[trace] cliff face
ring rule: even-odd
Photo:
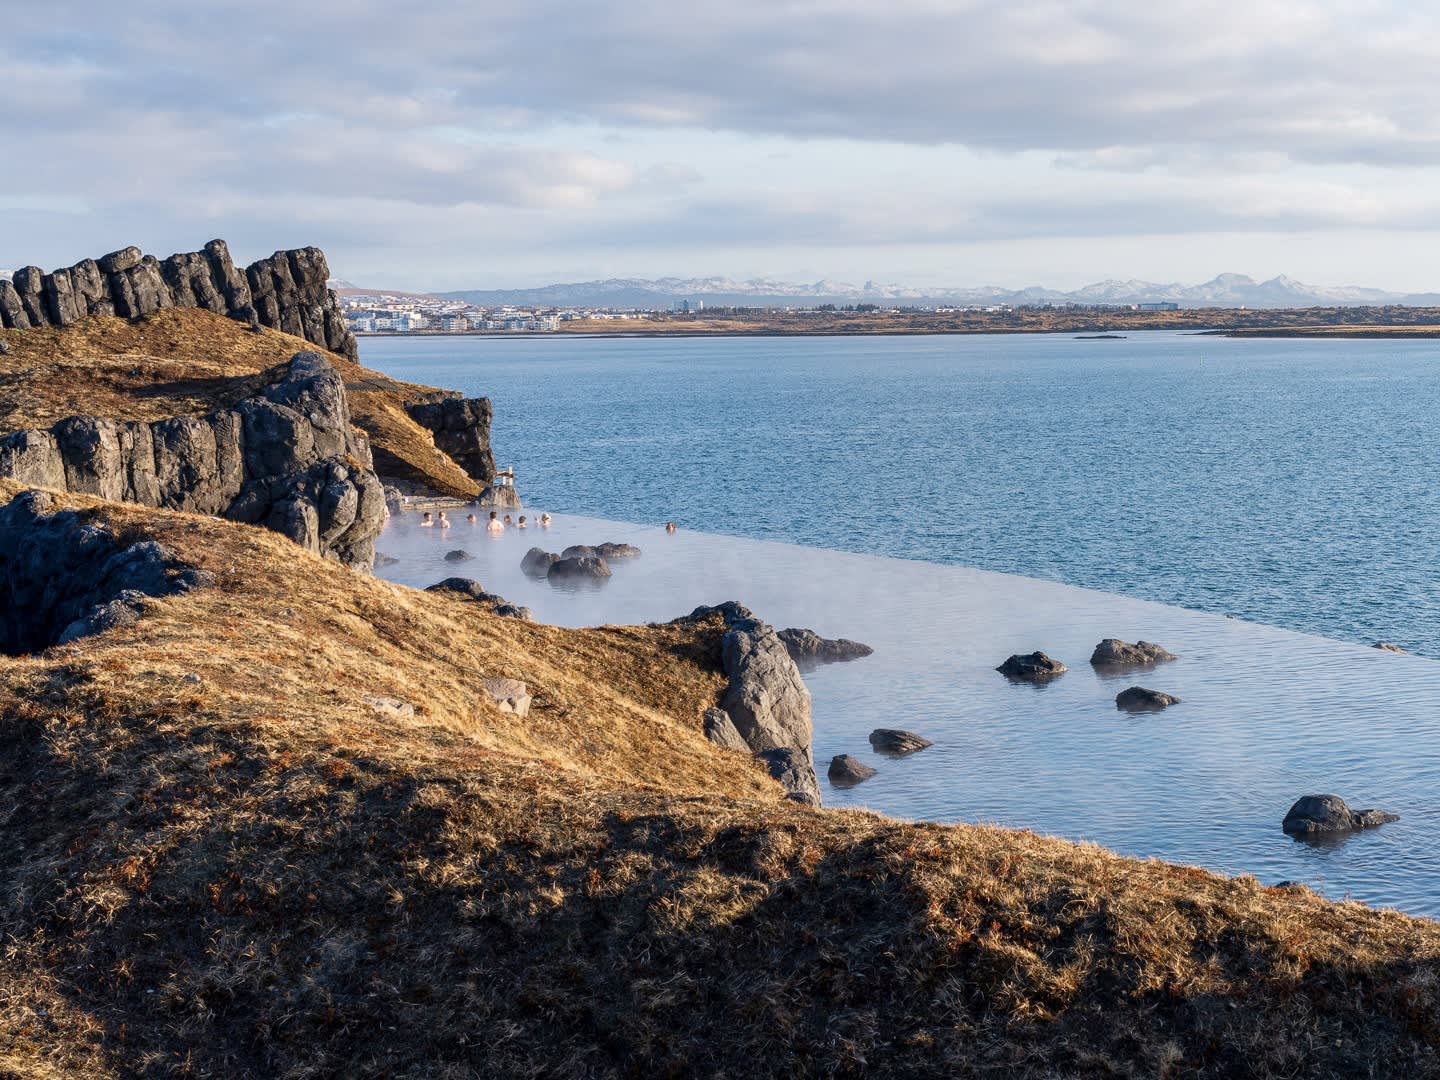
[[[31,265],[15,272],[11,281],[0,280],[0,327],[14,329],[67,326],[85,317],[107,315],[133,319],[170,307],[200,308],[302,337],[313,344],[354,360],[358,354],[355,340],[345,324],[335,297],[325,286],[330,274],[324,253],[313,247],[280,251],[242,271],[234,265],[225,241],[216,239],[197,252],[173,254],[162,261],[131,247],[48,273]]]
[[[494,480],[496,469],[489,438],[493,409],[487,398],[465,399],[455,396],[446,396],[435,400],[428,399],[407,403],[406,409],[412,419],[432,433],[436,447],[446,454],[472,478],[482,485],[489,485]]]
[[[352,428],[343,379],[318,353],[306,352],[295,354],[282,378],[251,398],[205,416],[177,416],[149,422],[86,416],[69,417],[47,429],[22,430],[0,439],[0,476],[47,488],[227,518],[268,527],[315,552],[349,565],[369,566],[384,516],[383,488],[373,469],[368,440]]]

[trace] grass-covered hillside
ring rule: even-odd
[[[0,1073],[20,1077],[1155,1076],[1431,1076],[1440,1070],[1440,925],[1404,916],[1003,829],[908,824],[856,811],[815,811],[789,802],[756,764],[702,738],[702,711],[720,698],[719,620],[573,631],[496,617],[471,601],[395,587],[308,555],[271,533],[222,521],[66,497],[59,500],[126,543],[151,537],[212,577],[198,590],[149,602],[139,621],[41,654],[0,658]],[[536,698],[528,718],[498,711],[477,683],[489,675],[523,678]],[[375,710],[366,694],[414,705],[414,716]]]

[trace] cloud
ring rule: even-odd
[[[1430,104],[1440,45],[1440,11],[1398,0],[1029,0],[746,0],[578,5],[557,0],[491,0],[487,3],[253,0],[240,21],[193,2],[138,0],[121,8],[59,0],[8,10],[0,51],[8,107],[0,113],[0,148],[10,193],[0,264],[48,259],[55,264],[94,252],[81,233],[224,231],[238,246],[296,243],[278,232],[325,233],[337,257],[392,249],[403,263],[407,238],[506,258],[541,247],[595,263],[609,247],[710,250],[954,245],[1040,237],[1167,235],[1223,230],[1432,227],[1436,214],[1427,190],[1440,165],[1440,117]]]

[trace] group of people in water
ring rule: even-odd
[[[510,528],[525,529],[530,526],[526,515],[520,515],[518,521],[512,520],[512,515],[506,514],[502,521],[496,511],[491,511],[488,520],[485,524],[488,533],[502,533]],[[438,527],[442,529],[452,528],[452,523],[442,509],[435,518],[430,511],[423,512],[420,527]],[[549,529],[551,523],[551,515],[545,511],[538,520],[539,528]],[[475,512],[469,512],[466,517],[466,523],[473,527],[479,523]]]
[[[517,521],[512,519],[512,515],[506,514],[501,520],[497,511],[491,511],[485,525],[487,532],[494,534],[502,533],[511,528],[526,529],[530,526],[526,515],[520,515]],[[442,509],[435,518],[430,511],[423,512],[420,527],[437,527],[443,529],[452,528],[452,523]],[[550,529],[552,518],[547,511],[539,516],[538,524],[541,529]],[[473,527],[479,523],[475,512],[469,512],[466,517],[466,523]],[[665,531],[673,535],[677,530],[677,525],[673,520],[665,524]]]

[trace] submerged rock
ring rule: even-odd
[[[1181,703],[1179,698],[1165,693],[1137,686],[1132,686],[1120,692],[1116,698],[1116,708],[1128,711],[1158,711],[1172,705]]]
[[[455,562],[472,561],[475,557],[468,552],[462,549],[456,549],[445,553],[444,560],[448,562]]]
[[[911,732],[898,729],[877,728],[869,735],[869,741],[874,751],[893,757],[905,756],[933,745],[932,741]]]
[[[778,635],[791,656],[797,663],[812,665],[849,661],[871,655],[874,650],[868,645],[847,639],[824,639],[812,630],[801,628],[788,628],[779,631]]]
[[[571,580],[584,579],[599,580],[611,577],[612,573],[606,561],[598,557],[573,557],[559,559],[550,566],[546,575],[549,580]]]
[[[875,775],[877,770],[866,765],[851,755],[846,754],[833,757],[827,772],[828,780],[837,787],[846,787],[855,785]]]
[[[1101,641],[1095,648],[1089,662],[1095,666],[1123,666],[1153,664],[1177,659],[1177,657],[1159,645],[1141,640],[1132,644],[1113,638],[1108,638]]]
[[[559,557],[563,559],[597,558],[601,555],[595,546],[587,545],[571,545],[563,550]]]
[[[1001,665],[994,669],[1013,680],[1040,683],[1050,681],[1068,670],[1065,665],[1041,652],[1037,651],[1030,654],[1013,654]]]
[[[374,566],[378,567],[394,565],[400,561],[399,559],[384,553],[376,552],[374,558]]]
[[[1375,826],[1400,820],[1398,815],[1375,809],[1352,810],[1341,797],[1331,794],[1306,795],[1295,802],[1285,816],[1281,827],[1286,833],[1300,835],[1346,832]]]

